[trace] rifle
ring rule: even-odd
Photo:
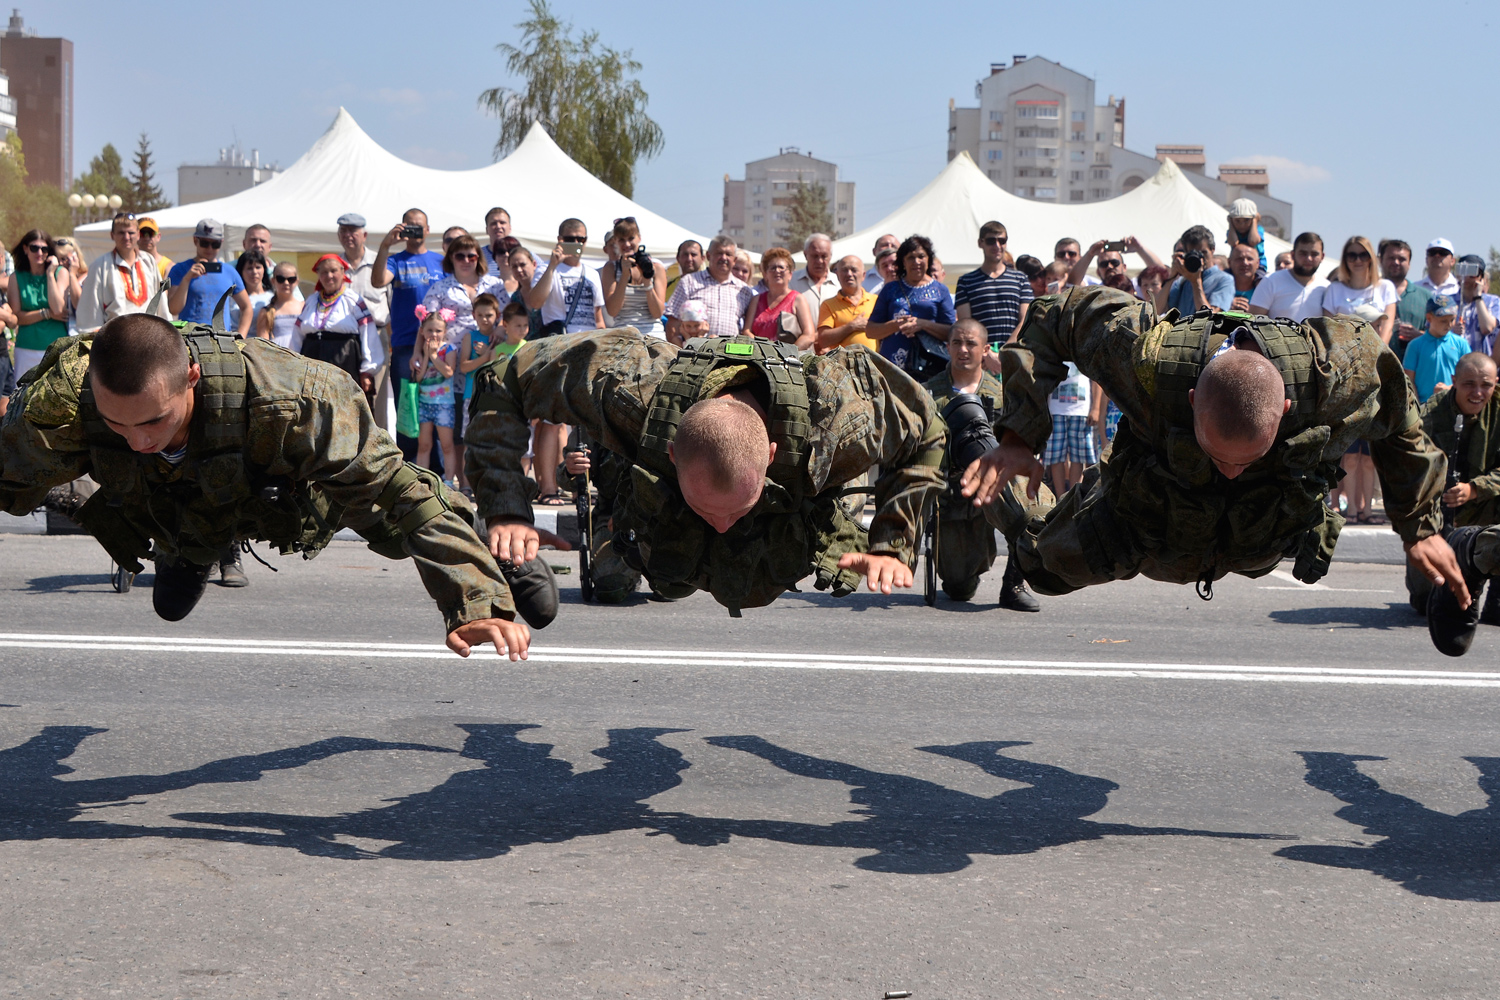
[[[1452,451],[1447,456],[1447,473],[1444,493],[1450,490],[1461,482],[1457,467],[1465,423],[1465,416],[1460,410],[1456,416],[1454,426],[1455,436]],[[1455,526],[1457,508],[1441,503],[1443,523],[1442,535],[1446,538]]]
[[[593,592],[593,582],[591,572],[591,552],[593,536],[589,487],[590,474],[586,471],[572,477],[576,516],[580,541],[579,554],[581,598],[586,602],[592,602]],[[573,428],[572,437],[565,452],[580,452],[588,456],[590,450],[582,428]]]

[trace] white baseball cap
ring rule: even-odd
[[[1451,255],[1455,252],[1453,244],[1447,238],[1436,238],[1427,245],[1427,251],[1430,252],[1435,249],[1442,249]]]

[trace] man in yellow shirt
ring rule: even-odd
[[[160,229],[155,219],[151,217],[142,217],[136,221],[139,232],[138,249],[152,256],[156,261],[160,280],[165,280],[168,271],[174,262],[169,258],[159,253],[157,249],[160,239]]]
[[[840,285],[840,292],[820,305],[815,349],[820,355],[840,346],[860,346],[878,351],[878,343],[864,332],[877,297],[863,288],[865,269],[861,259],[855,255],[848,255],[834,264],[833,271]]]

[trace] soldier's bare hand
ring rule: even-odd
[[[913,574],[905,562],[895,557],[866,553],[848,553],[841,557],[838,565],[842,569],[851,569],[865,576],[870,592],[880,592],[888,595],[892,593],[892,587],[910,588],[913,584]]]
[[[1442,500],[1444,505],[1451,508],[1459,508],[1474,498],[1474,491],[1472,485],[1468,483],[1458,483],[1443,493]]]
[[[1019,436],[1008,429],[997,446],[978,458],[967,468],[961,481],[961,494],[973,498],[975,506],[983,506],[993,502],[1017,475],[1028,478],[1027,493],[1032,500],[1037,499],[1044,470],[1041,463]]]
[[[529,523],[514,519],[492,519],[489,524],[488,537],[491,554],[498,560],[503,560],[519,566],[535,558],[540,546],[549,545],[564,552],[571,549],[571,545],[553,533],[539,529]]]
[[[1452,549],[1444,538],[1435,534],[1405,546],[1410,564],[1436,586],[1447,586],[1457,599],[1461,608],[1467,609],[1473,600]]]
[[[460,656],[467,657],[474,646],[492,642],[498,655],[514,661],[528,658],[530,635],[528,627],[522,622],[514,622],[496,618],[489,618],[467,623],[448,634],[446,645]]]
[[[569,475],[582,475],[591,470],[591,464],[588,452],[584,450],[565,451],[564,460],[565,469]]]

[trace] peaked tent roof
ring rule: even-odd
[[[198,220],[209,216],[226,224],[226,246],[237,249],[244,229],[259,222],[272,229],[275,252],[320,252],[338,249],[335,220],[345,212],[359,212],[369,220],[371,246],[413,206],[426,210],[434,235],[455,224],[482,235],[484,212],[499,204],[512,214],[513,234],[537,253],[551,253],[558,223],[569,216],[584,219],[597,248],[616,217],[635,216],[645,241],[659,250],[699,236],[620,195],[568,157],[540,125],[535,122],[520,146],[501,161],[476,170],[448,171],[424,167],[402,160],[376,143],[342,107],[327,131],[289,168],[270,181],[227,197],[170,208],[152,214],[162,227],[163,252],[177,260],[192,257],[191,236]],[[77,228],[79,242],[91,257],[110,248],[108,221]]]
[[[1077,238],[1085,248],[1097,238],[1119,239],[1131,234],[1166,263],[1180,234],[1196,223],[1207,226],[1221,245],[1227,225],[1226,209],[1198,190],[1172,161],[1164,162],[1154,176],[1131,192],[1100,202],[1058,205],[1022,198],[1002,189],[987,178],[966,152],[961,152],[929,184],[885,219],[834,243],[834,258],[853,253],[868,261],[873,242],[883,233],[929,236],[951,282],[983,260],[976,240],[982,223],[997,219],[1007,227],[1010,252],[1016,256],[1028,253],[1050,262],[1054,244],[1063,237]],[[1266,248],[1268,261],[1291,245],[1268,234]],[[1140,265],[1135,261],[1126,261],[1133,271]]]

